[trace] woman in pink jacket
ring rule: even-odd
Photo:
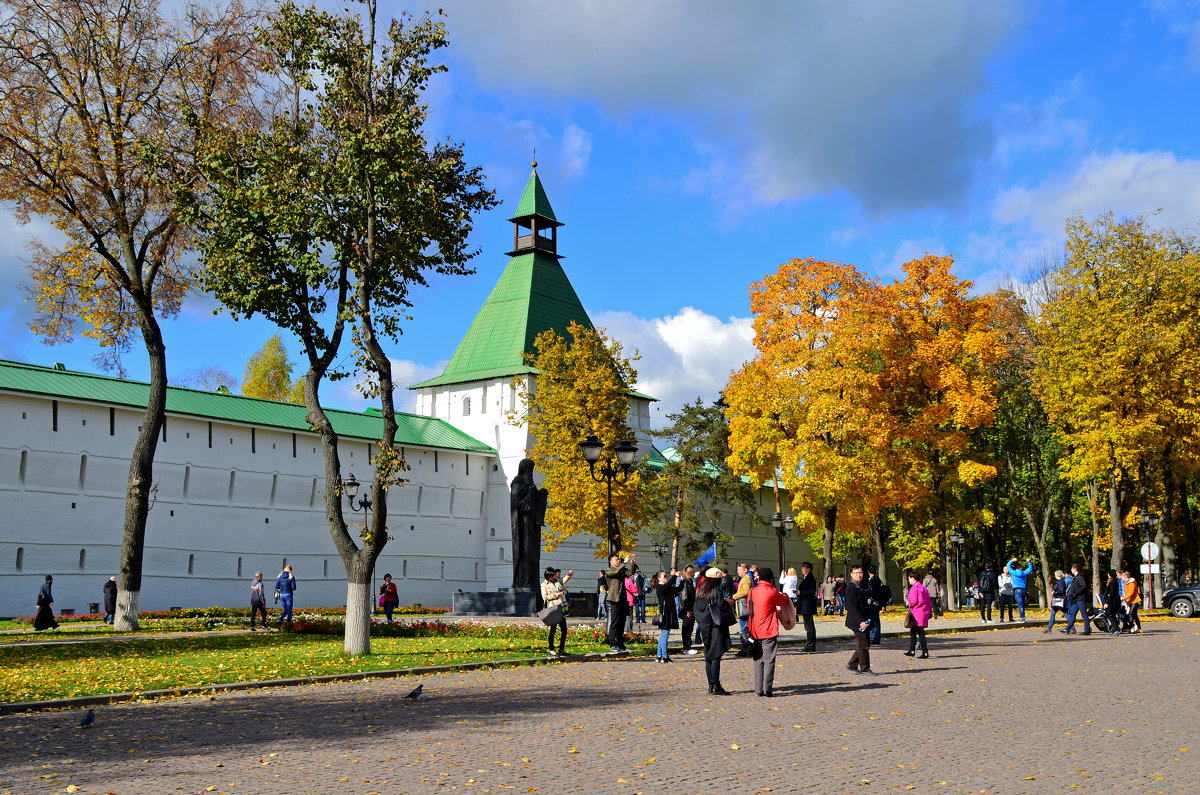
[[[927,647],[925,631],[932,616],[932,604],[928,590],[921,584],[920,577],[916,571],[909,569],[906,573],[909,585],[907,600],[907,605],[912,618],[912,626],[910,630],[910,645],[909,650],[905,652],[905,656],[914,656],[919,642],[921,652],[919,657],[924,659],[929,657]]]

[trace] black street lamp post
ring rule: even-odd
[[[658,557],[661,569],[666,570],[666,566],[663,559],[671,547],[664,542],[659,542],[657,541],[652,543],[652,552]]]
[[[954,608],[959,610],[962,605],[964,589],[961,577],[961,555],[962,547],[965,541],[965,537],[958,533],[952,533],[948,539],[955,549],[956,553],[955,592],[956,596]]]
[[[352,512],[361,511],[364,515],[364,531],[368,520],[367,516],[372,506],[372,501],[365,493],[358,500],[356,505],[355,498],[359,492],[361,484],[356,480],[352,471],[342,483],[343,489],[347,497],[348,504]],[[375,591],[375,575],[374,566],[372,566],[372,595]],[[374,614],[374,595],[372,601],[371,613]]]
[[[637,447],[628,439],[621,440],[615,449],[616,463],[610,457],[601,464],[598,474],[596,465],[600,460],[603,450],[603,444],[594,433],[578,444],[583,456],[589,465],[591,476],[594,481],[607,483],[607,509],[606,513],[609,555],[619,554],[619,536],[617,532],[617,521],[612,502],[612,485],[614,480],[618,483],[626,482],[635,464],[637,452]]]
[[[772,528],[776,531],[778,539],[779,555],[779,575],[782,576],[785,572],[784,540],[789,537],[794,527],[794,522],[793,517],[789,514],[785,519],[779,512],[775,512],[770,520]]]

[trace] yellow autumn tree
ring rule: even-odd
[[[269,338],[263,346],[251,356],[246,365],[242,389],[244,395],[251,397],[285,402],[304,403],[303,379],[292,380],[291,375],[295,365],[290,359],[279,332]]]
[[[1159,507],[1155,483],[1170,484],[1179,472],[1194,472],[1200,440],[1200,357],[1200,263],[1194,242],[1151,227],[1145,217],[1118,219],[1109,212],[1090,222],[1079,216],[1067,220],[1066,262],[1050,275],[1051,296],[1033,322],[1039,342],[1033,384],[1052,422],[1059,428],[1067,451],[1063,471],[1076,483],[1101,484],[1107,507],[1112,569],[1125,564],[1126,524],[1133,507]],[[1170,533],[1172,511],[1164,510],[1158,538]]]
[[[578,444],[594,433],[606,446],[601,461],[614,457],[613,451],[622,439],[636,440],[635,433],[628,423],[629,393],[638,376],[630,361],[623,356],[620,343],[609,339],[600,331],[571,322],[565,337],[547,329],[535,338],[536,353],[528,361],[538,372],[534,378],[514,382],[523,408],[511,417],[513,424],[527,423],[533,444],[528,453],[549,494],[543,545],[549,552],[571,536],[586,534],[597,537],[597,556],[608,555],[606,486],[593,480]],[[664,485],[644,468],[649,453],[641,448],[638,463],[624,483],[613,483],[612,501],[617,520],[616,549],[631,550],[637,541],[637,532],[654,522],[663,497]]]

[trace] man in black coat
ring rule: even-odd
[[[812,563],[805,560],[802,564],[802,577],[797,589],[798,612],[801,616],[804,624],[806,635],[806,641],[803,652],[816,652],[816,634],[814,617],[817,611],[817,583],[812,573]]]
[[[998,584],[998,579],[992,569],[992,565],[988,563],[978,579],[979,603],[982,623],[992,623],[992,605]]]
[[[1091,630],[1087,599],[1088,585],[1078,564],[1071,567],[1073,577],[1067,591],[1067,596],[1069,615],[1067,627],[1061,631],[1067,634],[1075,634],[1075,619],[1077,614],[1082,614],[1084,626],[1083,635],[1091,635]]]
[[[692,647],[693,631],[695,626],[694,607],[696,595],[695,576],[694,567],[688,564],[680,576],[682,581],[682,589],[679,593],[679,604],[682,639],[684,654],[695,654],[696,652]]]
[[[112,576],[103,586],[103,601],[105,613],[104,618],[105,623],[112,624],[115,618],[118,586],[116,577]]]
[[[846,617],[845,624],[853,633],[857,648],[846,667],[850,670],[862,674],[873,674],[870,663],[870,645],[868,632],[871,620],[869,607],[863,579],[863,570],[861,566],[855,566],[850,573],[850,581],[846,582],[845,597]]]
[[[867,569],[867,583],[866,590],[871,621],[871,625],[868,631],[869,642],[875,646],[881,643],[880,613],[884,605],[883,592],[883,584],[877,573],[877,567],[872,563]]]

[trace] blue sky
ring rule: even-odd
[[[752,354],[748,287],[787,259],[811,256],[850,263],[885,280],[898,276],[900,264],[927,251],[955,256],[957,273],[986,291],[1025,271],[1035,259],[1061,249],[1063,221],[1074,212],[1154,213],[1162,226],[1195,229],[1200,216],[1200,2],[763,2],[580,0],[568,4],[539,0],[447,0],[449,73],[438,77],[429,95],[432,134],[465,141],[469,160],[482,165],[503,204],[476,221],[476,276],[435,279],[415,297],[412,320],[391,352],[403,385],[439,372],[500,273],[511,241],[510,215],[526,182],[535,146],[540,174],[558,216],[564,267],[594,321],[641,354],[639,388],[661,398],[657,417],[698,396],[713,399],[734,368]],[[214,316],[212,300],[198,295],[165,330],[171,378],[215,364],[240,377],[247,359],[275,330],[266,322]],[[21,300],[24,244],[48,230],[38,222],[22,227],[0,210],[0,357],[93,370],[94,346],[85,339],[48,349],[26,330],[32,308]],[[365,405],[344,382],[330,386],[327,403],[352,407]],[[144,355],[135,348],[124,360],[131,377],[145,378]],[[404,6],[383,0],[382,13],[396,15]]]

